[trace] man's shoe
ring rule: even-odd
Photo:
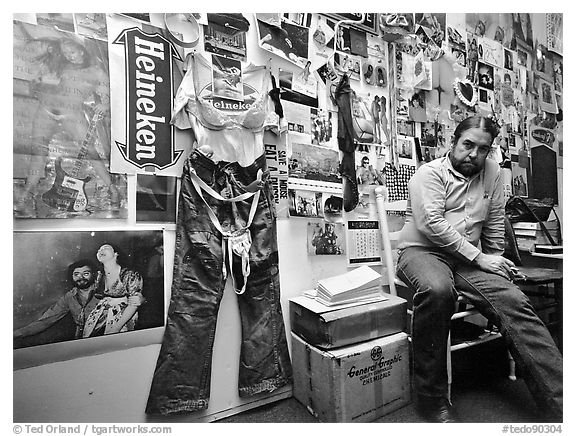
[[[437,423],[457,423],[459,420],[454,410],[447,399],[439,397],[419,397],[417,403],[417,410],[422,417],[428,422]]]

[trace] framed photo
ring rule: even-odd
[[[13,307],[14,367],[26,367],[138,346],[161,342],[164,319],[164,239],[162,230],[136,230],[132,231],[18,231],[14,232]],[[132,314],[128,320],[121,319],[125,313]]]

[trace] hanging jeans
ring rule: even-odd
[[[146,412],[166,414],[207,409],[209,400],[212,354],[218,311],[225,287],[228,250],[222,234],[213,223],[206,208],[209,204],[223,230],[229,233],[247,226],[253,198],[235,202],[225,202],[205,193],[199,195],[190,175],[192,171],[207,185],[226,199],[246,194],[248,186],[256,180],[259,170],[265,170],[265,155],[260,156],[251,166],[243,167],[236,163],[221,162],[215,163],[199,151],[193,151],[184,166],[178,210],[172,292],[165,332],[150,391]],[[276,220],[272,191],[265,171],[264,183],[250,227],[251,243],[249,250],[249,277],[245,280],[241,257],[233,256],[233,267],[234,283],[245,285],[245,290],[237,298],[241,321],[241,342],[238,389],[240,397],[273,391],[292,382],[292,372],[280,299]]]
[[[459,260],[439,249],[427,247],[408,247],[400,251],[396,273],[415,293],[413,299],[412,344],[413,349],[414,389],[418,395],[428,397],[447,397],[448,391],[447,366],[447,343],[451,317],[454,313],[457,295],[461,294],[499,329],[510,352],[524,375],[524,379],[537,404],[547,419],[562,422],[563,386],[562,357],[547,329],[535,312],[526,295],[514,284],[502,276],[483,271]]]

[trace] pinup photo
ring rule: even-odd
[[[14,21],[13,34],[14,71],[13,76],[14,131],[13,136],[13,212],[15,218],[123,218],[127,216],[125,175],[111,174],[109,169],[110,153],[110,89],[107,45],[105,41],[77,36],[71,33],[58,31],[53,27],[35,25]]]
[[[164,310],[164,249],[163,234],[161,230],[143,230],[139,231],[65,231],[23,231],[14,233],[13,341],[14,349],[66,341],[77,340],[162,326]]]

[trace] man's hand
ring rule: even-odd
[[[508,279],[512,280],[514,274],[511,269],[516,265],[513,262],[500,255],[489,255],[481,253],[473,260],[473,264],[482,270],[488,272],[494,273],[502,276]]]
[[[146,300],[144,296],[140,293],[135,293],[135,294],[128,297],[128,305],[136,306],[140,306],[142,304],[146,302]]]

